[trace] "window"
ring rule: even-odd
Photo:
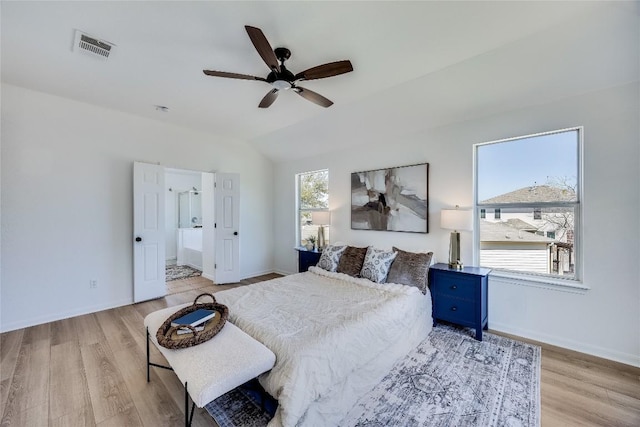
[[[475,196],[479,237],[476,249],[477,261],[482,266],[500,270],[574,279],[578,279],[579,253],[576,246],[580,235],[579,221],[580,197],[580,167],[582,128],[564,130],[475,145],[475,165],[476,169]],[[493,209],[495,213],[494,218],[483,216],[482,212]],[[545,161],[531,161],[537,158]]]
[[[486,217],[486,209],[480,209],[480,217],[481,219],[485,219]]]
[[[542,209],[540,208],[534,208],[533,213],[533,219],[536,220],[541,220],[542,218]]]
[[[321,170],[296,174],[297,206],[298,206],[296,242],[300,245],[304,245],[310,236],[316,237],[318,233],[318,225],[312,224],[312,212],[317,211],[328,211],[328,170]],[[329,239],[329,228],[325,226],[325,241],[328,245]]]

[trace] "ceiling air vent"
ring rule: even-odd
[[[106,60],[113,51],[115,45],[106,41],[95,38],[84,33],[76,29],[73,48],[73,51],[84,53],[95,58]]]

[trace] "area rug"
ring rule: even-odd
[[[234,426],[253,427],[265,427],[274,415],[277,408],[277,401],[268,395],[260,386],[256,379],[231,391],[205,406],[205,408],[216,421],[220,427],[230,427]]]
[[[341,423],[342,427],[413,426],[435,427],[456,426],[480,426],[484,427],[511,426],[535,427],[540,425],[540,371],[541,353],[539,347],[484,332],[482,342],[475,341],[473,330],[446,325],[438,325],[424,342],[394,366],[388,375],[366,395],[362,397]],[[205,406],[221,427],[264,427],[271,418],[273,411],[263,411],[257,397],[237,388]]]
[[[202,272],[191,267],[184,265],[182,266],[172,265],[170,266],[166,266],[166,282],[193,277],[200,276]]]

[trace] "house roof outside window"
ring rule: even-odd
[[[518,218],[512,218],[505,221],[507,225],[516,229],[530,232],[535,233],[538,229],[538,227],[529,223]]]
[[[480,204],[492,204],[515,203],[533,203],[556,202],[575,202],[577,199],[575,191],[570,188],[562,188],[546,185],[533,185],[535,186],[526,187],[507,193],[480,202]]]
[[[480,222],[480,229],[481,237],[483,242],[502,242],[525,243],[545,243],[549,244],[555,242],[555,240],[550,238],[532,233],[523,229],[519,229],[505,222],[493,222],[482,220]],[[526,224],[523,220],[521,222]]]

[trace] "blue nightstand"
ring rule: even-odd
[[[298,258],[299,272],[306,272],[310,266],[315,266],[318,262],[321,256],[321,252],[315,251],[310,251],[303,247],[296,247],[295,249],[299,252]]]
[[[474,328],[476,332],[476,339],[482,342],[482,330],[488,328],[488,275],[492,269],[477,267],[465,267],[461,270],[450,269],[447,264],[436,264],[429,269],[429,284],[432,298],[434,326],[437,320],[446,321],[460,325]]]

